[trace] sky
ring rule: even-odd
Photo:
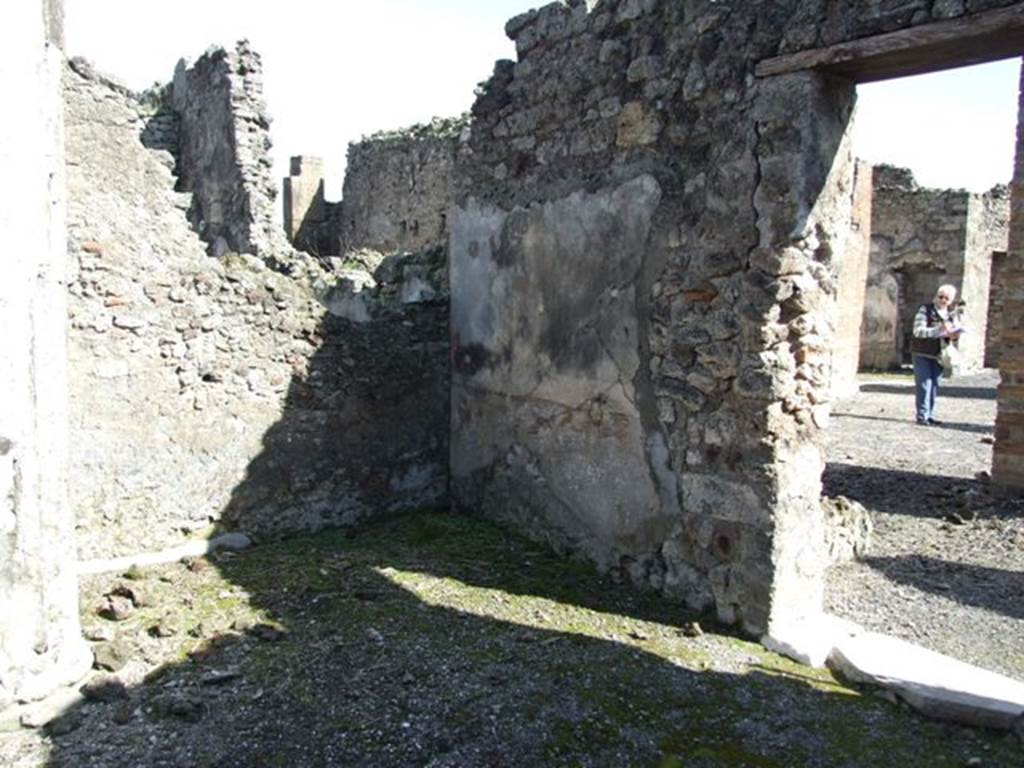
[[[505,20],[539,4],[528,0],[333,0],[290,0],[286,3],[259,3],[248,0],[177,0],[171,5],[144,0],[65,0],[66,46],[70,55],[82,55],[135,90],[170,80],[179,58],[197,59],[212,43],[232,47],[237,39],[248,38],[263,58],[264,93],[272,118],[274,172],[278,180],[288,172],[288,156],[306,154],[325,158],[327,199],[340,200],[346,147],[363,135],[462,113],[472,105],[474,87],[489,76],[497,59],[515,57],[514,46],[503,34]],[[979,192],[1010,179],[1014,149],[1019,59],[860,87],[854,138],[856,154],[868,160],[910,167],[923,186],[962,187]]]

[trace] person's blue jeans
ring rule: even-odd
[[[915,355],[912,356],[915,380],[915,397],[916,419],[918,423],[927,423],[934,418],[935,399],[939,386],[939,382],[942,372],[942,367],[937,359]]]

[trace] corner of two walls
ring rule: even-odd
[[[284,219],[289,240],[298,246],[310,248],[320,255],[346,258],[350,254],[369,251],[385,256],[447,247],[449,209],[453,199],[455,161],[463,141],[468,122],[463,118],[436,118],[428,124],[374,134],[348,146],[346,170],[340,202],[326,202],[325,197],[323,160],[317,157],[299,156],[291,158],[290,175],[284,179]]]
[[[332,299],[338,279],[316,260],[292,249],[272,221],[267,130],[259,84],[258,57],[243,44],[236,52],[210,51],[192,69],[178,68],[174,90],[176,122],[146,100],[70,70],[66,75],[69,213],[68,232],[72,451],[71,498],[77,515],[80,558],[99,558],[162,549],[217,530],[238,529],[261,538],[343,524],[385,513],[447,502],[447,308],[436,303],[374,304],[355,322],[338,312]]]
[[[835,312],[834,265],[846,244],[828,239],[849,226],[853,176],[847,133],[854,88],[810,74],[755,81],[751,65],[771,49],[720,7],[620,2],[596,7],[552,5],[516,18],[506,28],[518,46],[518,63],[500,63],[475,106],[470,151],[462,165],[451,239],[453,396],[452,415],[452,490],[455,505],[504,519],[561,549],[583,552],[605,569],[620,570],[635,581],[760,634],[774,621],[819,610],[821,589],[820,432],[828,417],[829,355]],[[781,10],[765,24],[781,35],[789,17]]]

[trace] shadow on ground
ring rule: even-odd
[[[1017,619],[1024,619],[1024,573],[995,569],[978,565],[947,561],[922,555],[907,555],[892,557],[864,557],[863,563],[882,574],[890,581],[948,597],[962,604],[984,608]]]
[[[824,495],[833,497],[842,495],[859,502],[871,510],[896,515],[940,518],[959,509],[958,500],[965,495],[973,497],[983,494],[986,489],[979,482],[959,477],[863,466],[836,462],[828,462],[822,478]]]
[[[168,657],[143,683],[75,708],[53,723],[51,766],[336,766],[617,765],[656,766],[959,766],[981,752],[1007,765],[1016,748],[1009,737],[925,721],[900,707],[839,685],[830,675],[797,666],[724,633],[687,637],[688,616],[675,605],[612,583],[583,564],[554,556],[488,522],[445,514],[424,514],[371,525],[355,533],[330,532],[266,546],[203,567],[205,561],[167,566],[138,574],[127,586],[150,591],[157,600],[120,625],[121,636],[139,635],[143,653]],[[160,640],[146,632],[162,622],[178,625],[178,633]]]
[[[982,434],[992,434],[994,430],[993,425],[985,425],[963,422],[942,421],[922,428],[932,430],[939,436],[945,430],[952,430]],[[900,418],[853,413],[836,410],[832,415],[836,418],[844,418],[912,425],[912,417]]]
[[[940,383],[939,392],[940,397],[967,399],[990,400],[996,400],[996,390],[989,386],[961,386],[953,384]],[[860,391],[866,393],[873,393],[903,395],[913,396],[915,383],[911,380],[905,384],[899,383],[868,383],[860,386]]]

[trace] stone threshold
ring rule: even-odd
[[[849,682],[879,686],[892,695],[928,717],[970,725],[1003,730],[1014,730],[1024,740],[1024,683],[924,648],[909,642],[867,630],[852,622],[826,614],[794,622],[761,639],[764,647],[807,665],[817,667],[828,666]]]

